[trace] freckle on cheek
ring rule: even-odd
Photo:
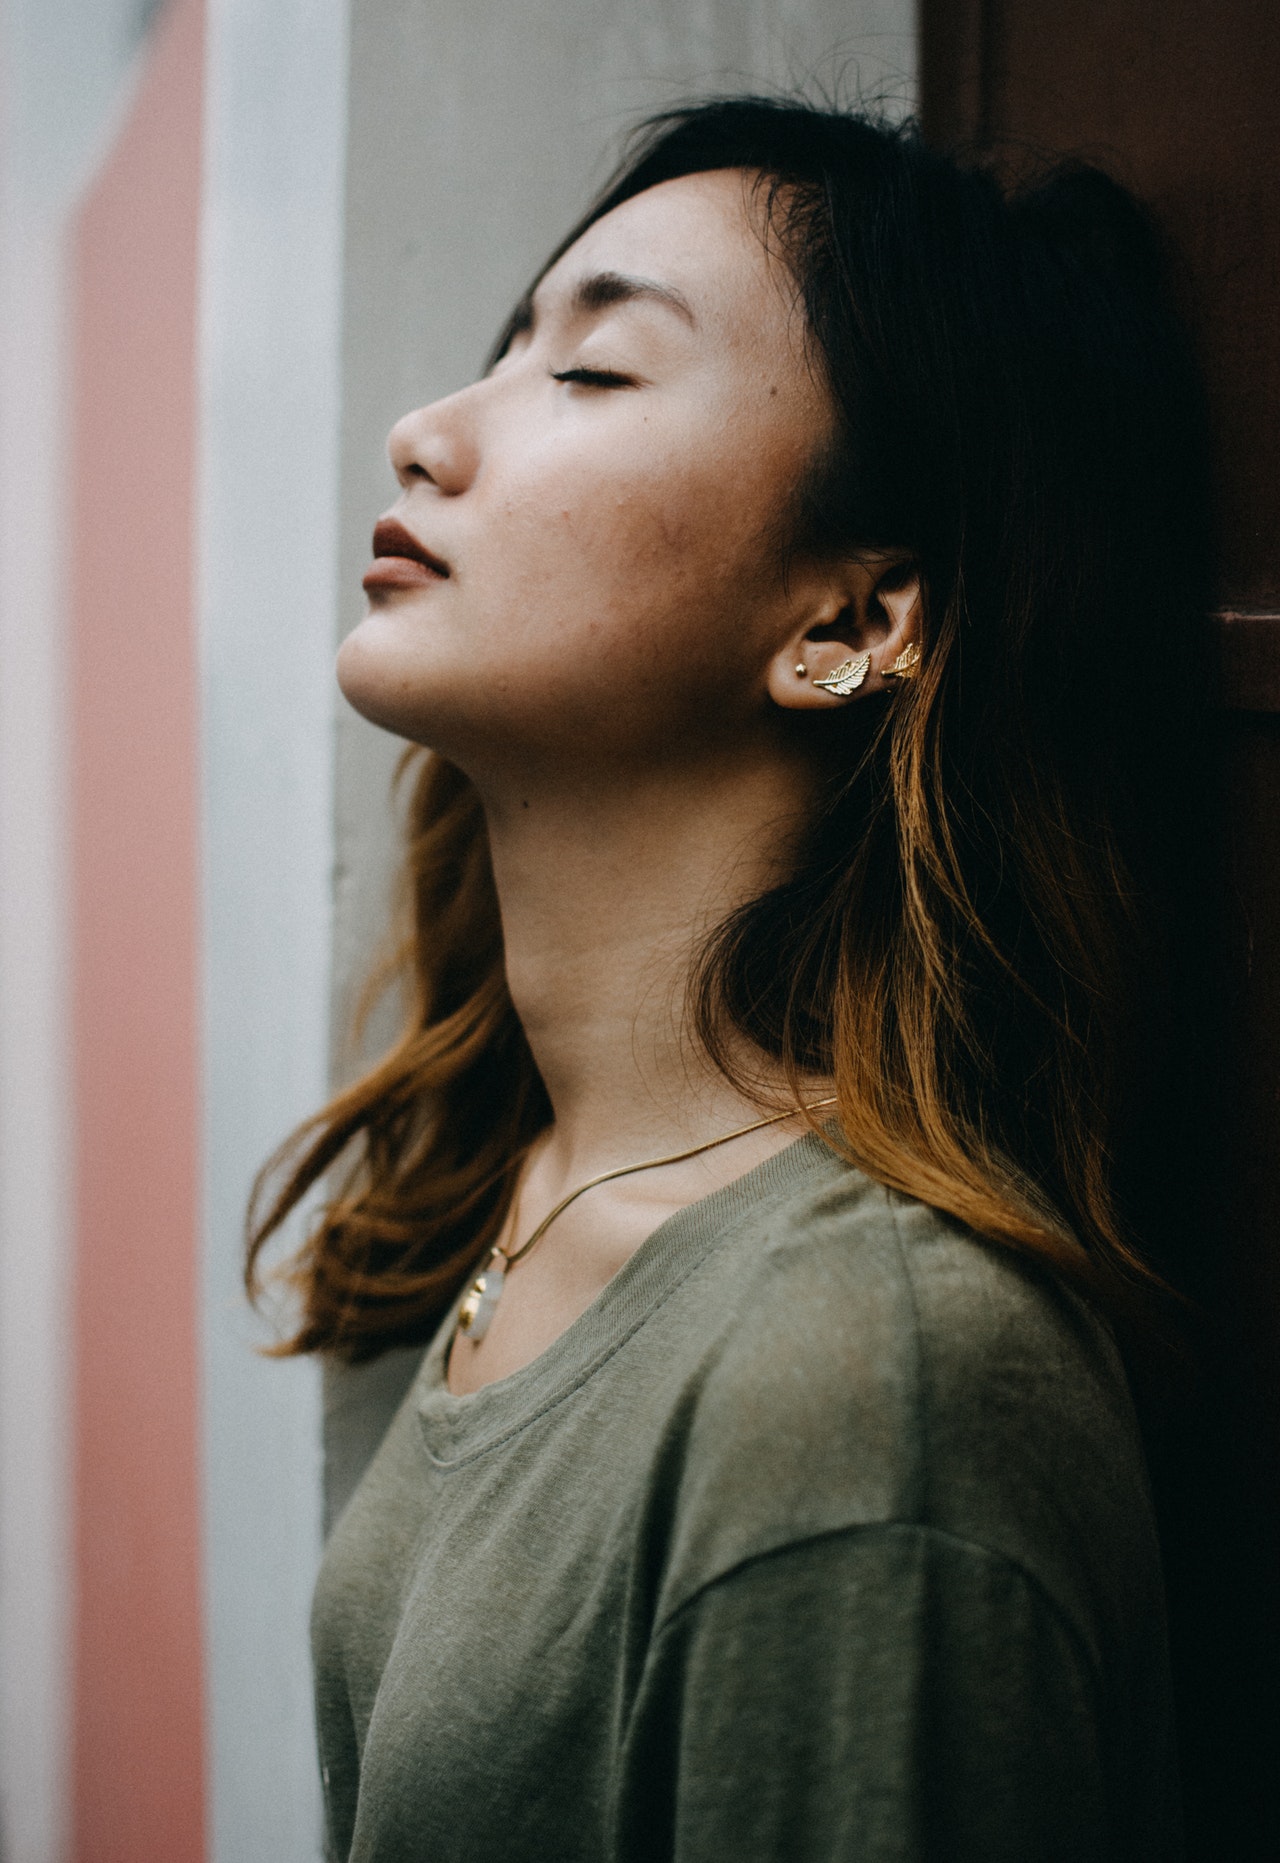
[[[657,533],[663,554],[670,555],[678,554],[684,545],[687,534],[687,527],[680,519],[672,514],[664,513],[658,519]]]

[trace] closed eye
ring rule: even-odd
[[[632,387],[636,385],[632,377],[613,371],[585,368],[575,368],[553,373],[551,378],[559,382],[570,383],[599,388]]]

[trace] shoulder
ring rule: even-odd
[[[677,1528],[676,1587],[707,1582],[736,1564],[818,1535],[896,1523],[948,1534],[1016,1564],[1074,1614],[1089,1611],[1093,1574],[1082,1571],[1082,1540],[1090,1540],[1102,1558],[1144,1572],[1153,1565],[1143,1472],[1124,1374],[1106,1325],[1046,1271],[971,1233],[941,1212],[898,1195],[832,1158],[821,1160],[791,1196],[765,1210],[717,1274],[723,1310],[688,1419]]]

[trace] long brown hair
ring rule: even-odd
[[[614,182],[558,251],[619,202],[670,176],[729,166],[756,173],[802,291],[815,363],[828,381],[841,435],[797,490],[795,537],[814,547],[907,553],[923,587],[921,677],[830,720],[830,779],[792,874],[733,915],[708,944],[694,978],[690,1018],[710,1053],[729,1072],[733,1030],[799,1080],[814,1073],[834,1079],[844,1148],[866,1172],[1114,1298],[1155,1278],[1137,1243],[1133,1161],[1148,1143],[1171,1041],[1168,1008],[1178,810],[1192,783],[1189,758],[1196,626],[1206,605],[1203,445],[1195,377],[1166,304],[1156,242],[1124,191],[1089,169],[1062,170],[1015,195],[923,147],[915,133],[836,111],[748,98],[701,104],[653,121]],[[261,1248],[315,1183],[336,1170],[338,1183],[289,1271],[302,1319],[282,1351],[336,1350],[354,1359],[427,1337],[504,1220],[522,1158],[552,1112],[506,986],[500,922],[481,803],[469,780],[437,755],[415,752],[397,974],[408,992],[404,1034],[382,1061],[297,1132],[262,1172],[251,1209],[247,1280],[256,1289]]]

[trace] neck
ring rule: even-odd
[[[744,1055],[760,1093],[740,1092],[702,1053],[688,1026],[686,1001],[691,974],[706,937],[729,912],[777,881],[811,797],[807,771],[768,764],[730,777],[651,774],[620,789],[581,783],[570,793],[485,795],[511,994],[554,1109],[555,1123],[550,1142],[565,1173],[584,1175],[636,1157],[698,1143],[791,1103],[781,1071],[758,1054]]]

